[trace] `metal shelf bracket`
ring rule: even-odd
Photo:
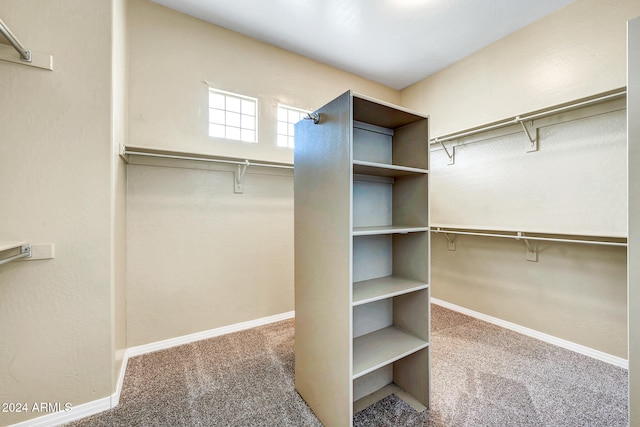
[[[529,125],[525,124],[525,121],[520,118],[518,115],[515,119],[522,127],[528,139],[529,143],[527,146],[526,152],[533,152],[538,151],[538,137],[537,128],[533,126],[533,120],[529,120]],[[531,130],[528,128],[531,127]]]
[[[443,141],[441,141],[436,138],[435,141],[436,143],[440,143],[448,158],[449,159],[447,164],[450,165],[454,165],[455,163],[455,147],[453,144],[451,148],[451,154],[445,145]]]
[[[27,258],[31,258],[32,254],[31,245],[27,244],[24,244],[20,246],[20,253],[16,255],[5,258],[0,260],[0,265],[6,264],[13,261],[20,259]]]
[[[526,251],[526,260],[533,262],[538,262],[538,241],[530,241],[521,231],[516,234],[518,235],[517,239],[523,241],[525,245]]]
[[[451,251],[455,251],[456,249],[456,236],[452,234],[446,233],[444,233],[445,238],[447,239],[448,245],[448,250]]]
[[[243,193],[244,189],[244,179],[246,172],[247,168],[250,164],[249,160],[245,160],[245,163],[237,165],[237,171],[235,174],[235,185],[234,192],[238,194]]]

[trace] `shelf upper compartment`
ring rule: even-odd
[[[353,283],[353,305],[355,306],[372,302],[428,288],[428,284],[418,281],[395,276],[382,277]]]
[[[395,105],[389,104],[383,101],[372,98],[356,93],[352,93],[353,97],[353,120],[359,121],[387,128],[397,128],[418,121],[423,120],[428,117],[420,113]]]
[[[372,175],[376,176],[395,177],[428,174],[428,170],[419,168],[372,162],[359,160],[353,160],[353,172],[356,174]]]
[[[352,235],[355,236],[375,235],[392,234],[402,234],[416,232],[422,232],[429,231],[429,226],[420,226],[398,225],[388,225],[386,226],[375,226],[357,227],[353,227]]]
[[[393,326],[390,326],[362,336],[355,338],[353,342],[353,379],[355,379],[400,359],[424,348],[428,347],[428,342],[406,332]]]

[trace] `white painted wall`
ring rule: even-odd
[[[293,177],[292,171],[248,168],[244,194],[233,193],[233,167],[171,162],[161,162],[162,167],[128,165],[127,234],[128,261],[127,278],[127,330],[129,347],[294,310],[293,287]],[[399,92],[169,9],[146,0],[131,0],[129,4],[130,67],[129,106],[129,144],[134,145],[283,162],[293,162],[293,150],[276,147],[275,136],[277,102],[297,107],[314,109],[350,89],[395,103],[399,102]],[[259,98],[259,143],[251,144],[208,138],[208,90],[204,80],[221,89]]]
[[[8,0],[0,3],[0,14],[24,44],[33,50],[53,54],[55,70],[47,71],[4,62],[0,63],[0,91],[3,101],[0,105],[0,145],[0,240],[23,240],[34,243],[54,243],[56,258],[39,261],[16,262],[0,267],[0,402],[69,402],[74,406],[111,395],[119,366],[116,362],[116,350],[123,347],[124,322],[121,316],[124,263],[116,255],[123,243],[123,176],[112,153],[114,129],[124,122],[113,100],[112,55],[113,7],[117,4],[110,1],[88,3],[82,0],[38,0],[32,1]],[[45,414],[30,412],[24,413],[0,413],[0,425],[8,425]]]

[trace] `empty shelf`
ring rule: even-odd
[[[425,169],[416,168],[410,167],[363,161],[353,160],[353,172],[356,174],[372,175],[376,176],[395,177],[414,175],[426,174],[429,172]]]
[[[356,227],[353,228],[353,236],[375,235],[386,234],[408,233],[415,232],[420,232],[429,231],[429,226],[418,226],[396,225],[388,225],[386,226],[378,226]]]
[[[354,339],[353,346],[353,379],[357,378],[398,360],[428,346],[428,342],[392,326],[361,336]]]
[[[428,288],[428,284],[418,281],[399,277],[390,276],[357,282],[353,283],[353,306],[359,305],[416,291]]]

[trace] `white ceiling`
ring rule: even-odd
[[[158,3],[221,26],[397,89],[401,89],[428,76],[572,2],[572,0],[163,0],[153,0]]]

